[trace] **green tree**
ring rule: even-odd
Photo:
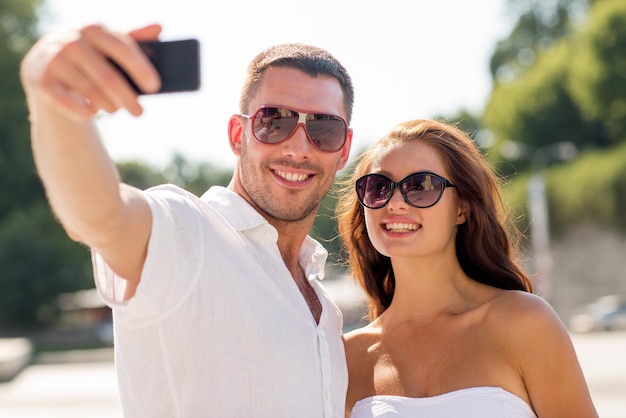
[[[26,208],[16,207],[5,217],[0,225],[0,264],[2,268],[0,279],[0,329],[13,330],[21,328],[33,328],[53,324],[57,317],[56,300],[59,294],[93,287],[89,254],[87,248],[68,239],[60,224],[52,216],[47,202],[43,200]]]
[[[0,192],[0,264],[2,271],[0,278],[0,329],[37,325],[53,319],[54,315],[41,315],[43,306],[53,306],[57,293],[64,291],[69,291],[87,286],[85,271],[89,261],[88,254],[84,248],[68,239],[49,209],[44,192],[35,170],[30,147],[28,115],[24,96],[19,79],[19,68],[22,57],[37,37],[37,13],[42,2],[38,0],[3,0],[0,5],[0,176],[3,182]]]
[[[550,47],[542,49],[536,48],[537,53],[533,63],[510,79],[505,81],[495,78],[492,94],[483,114],[483,122],[494,134],[495,146],[490,152],[491,158],[507,173],[524,169],[544,155],[551,144],[569,143],[581,150],[589,148],[605,148],[623,141],[626,137],[626,31],[626,4],[615,0],[598,0],[591,3],[589,19],[579,19],[569,29],[566,36],[553,39]],[[514,168],[506,159],[515,161]]]
[[[201,163],[195,164],[189,161],[179,154],[175,154],[171,162],[164,172],[165,177],[169,183],[175,184],[186,189],[199,196],[203,194],[210,186],[214,185],[227,186],[232,176],[232,170],[219,168],[209,163]]]
[[[508,12],[517,19],[514,27],[508,37],[498,42],[490,62],[490,69],[493,79],[502,82],[510,81],[517,78],[533,65],[538,54],[569,35],[574,21],[578,20],[593,0],[507,0],[506,4]]]
[[[626,2],[619,0],[600,0],[595,3],[591,10],[587,24],[576,46],[576,51],[571,61],[571,75],[569,85],[570,90],[582,109],[584,117],[588,120],[600,120],[607,132],[610,142],[614,144],[626,140]]]
[[[140,189],[144,189],[166,182],[165,176],[159,171],[141,163],[132,161],[118,163],[117,166],[121,179],[124,183],[132,185]]]
[[[492,149],[491,157],[498,161],[502,169],[506,171],[507,164],[502,163],[506,160],[515,161],[515,170],[527,169],[530,164],[538,162],[538,150],[545,150],[548,144],[570,143],[580,149],[602,146],[606,146],[606,136],[598,123],[584,119],[578,106],[571,96],[567,87],[567,78],[569,73],[571,54],[571,47],[569,41],[563,40],[541,54],[535,65],[516,81],[495,86],[483,116],[484,123],[494,133],[496,146]]]
[[[550,234],[557,238],[570,228],[586,223],[626,233],[626,219],[623,215],[626,211],[626,142],[617,147],[603,150],[588,150],[581,153],[580,157],[569,164],[556,165],[546,168],[543,172],[546,188],[547,205],[549,212]],[[526,172],[513,177],[504,189],[506,200],[519,227],[524,233],[529,234],[531,229],[527,204],[530,173]]]
[[[41,2],[40,0],[3,0],[0,4],[0,167],[0,177],[4,185],[0,188],[0,223],[13,207],[23,207],[42,200],[43,190],[35,172],[29,141],[29,126],[25,100],[19,80],[19,68],[22,56],[34,41],[36,37],[36,13]]]

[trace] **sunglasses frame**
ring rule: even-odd
[[[400,192],[404,201],[411,206],[422,209],[429,208],[433,206],[439,202],[446,188],[450,187],[454,188],[458,187],[444,177],[435,173],[428,171],[421,171],[419,172],[415,172],[408,175],[401,180],[397,182],[394,181],[388,177],[380,173],[370,173],[360,177],[355,182],[355,190],[360,204],[365,207],[371,209],[382,209],[389,203],[397,188]],[[409,200],[402,187],[405,182],[410,178],[417,175],[428,175],[436,178],[441,181],[442,187],[437,198],[433,203],[426,206],[419,206],[413,203]],[[388,197],[382,205],[373,207],[365,204],[359,192],[359,183],[372,176],[376,176],[383,177],[388,180],[392,187]]]
[[[337,152],[343,148],[346,143],[350,129],[345,118],[339,115],[327,113],[311,112],[305,112],[285,106],[275,105],[263,105],[250,115],[244,114],[238,114],[251,122],[251,130],[253,138],[260,143],[268,145],[275,145],[284,142],[293,136],[299,125],[303,125],[306,136],[310,143],[317,149],[323,152],[330,153]],[[268,142],[260,140],[255,133],[254,124],[254,120],[257,114],[264,109],[269,109],[282,109],[287,110],[298,114],[298,120],[292,131],[282,140],[275,142]],[[314,141],[309,133],[306,123],[308,115],[322,115],[337,118],[343,122],[344,130],[344,137],[338,149],[330,150],[322,148]]]

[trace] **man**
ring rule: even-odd
[[[70,237],[92,248],[96,284],[103,298],[114,310],[116,364],[123,410],[127,417],[343,417],[347,374],[341,337],[342,315],[318,283],[327,254],[321,245],[308,237],[319,203],[348,159],[352,136],[350,127],[354,88],[343,66],[325,51],[305,45],[282,45],[263,52],[252,61],[241,95],[240,112],[228,120],[229,143],[238,160],[229,188],[212,187],[201,199],[171,185],[142,191],[120,183],[118,174],[100,141],[92,119],[97,112],[124,109],[136,116],[142,113],[136,94],[106,58],[114,59],[146,93],[159,89],[159,77],[135,42],[157,38],[161,28],[157,24],[119,35],[95,24],[65,36],[43,37],[23,59],[21,74],[31,116],[33,154],[51,206]],[[260,130],[271,122],[271,132],[264,134]]]

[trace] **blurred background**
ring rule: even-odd
[[[192,117],[207,126],[206,118],[195,116],[198,110],[216,114],[211,105],[229,103],[208,125],[218,125],[219,134],[194,128],[202,137],[167,131],[176,123],[156,122],[148,116],[131,127],[129,116],[105,116],[98,122],[103,133],[118,136],[110,145],[124,181],[142,188],[169,181],[200,194],[213,184],[227,185],[232,172],[231,160],[223,155],[227,116],[237,111],[238,89],[249,58],[275,41],[307,41],[327,48],[345,62],[354,79],[356,92],[353,157],[398,122],[410,118],[436,118],[459,124],[471,135],[503,177],[506,201],[525,237],[521,245],[523,261],[533,275],[538,293],[551,303],[571,333],[602,417],[626,417],[626,142],[626,3],[622,0],[499,0],[478,7],[459,0],[444,0],[446,9],[429,9],[425,1],[391,1],[383,10],[377,1],[343,2],[341,8],[323,7],[330,20],[307,20],[307,8],[288,7],[291,17],[280,16],[275,9],[260,10],[247,0],[223,7],[239,8],[228,15],[220,58],[215,56],[217,42],[204,41],[204,90],[209,90],[209,99],[201,92],[170,100],[182,100],[174,107],[162,98],[145,98],[145,107],[163,120],[162,112],[180,108],[179,124]],[[135,1],[145,8],[145,13],[123,9],[114,2],[76,2],[68,0],[1,0],[0,5],[0,173],[0,325],[0,416],[43,416],[27,409],[42,399],[23,395],[22,388],[35,387],[51,399],[64,395],[46,389],[74,370],[77,382],[90,381],[113,407],[108,416],[117,416],[110,312],[94,295],[89,250],[67,239],[50,211],[30,154],[28,114],[19,80],[19,64],[25,52],[44,31],[96,21],[141,24],[164,19],[168,2]],[[347,329],[364,323],[365,301],[343,267],[343,256],[333,214],[335,198],[332,192],[324,201],[311,234],[328,248],[331,262],[325,283],[343,310]],[[149,156],[157,132],[164,127],[174,144],[190,136],[195,142],[179,149],[163,145],[169,155]],[[241,19],[251,16],[264,24],[250,27],[250,35],[242,36]],[[207,33],[192,33],[188,22],[186,33],[181,27],[168,33],[172,38],[191,34],[206,41]],[[307,34],[279,30],[287,22],[308,28]],[[215,89],[221,77],[237,86],[223,93]],[[182,24],[195,14],[179,6]],[[81,392],[82,384],[74,398],[103,402]],[[366,39],[350,32],[351,26],[370,33]],[[426,22],[435,23],[426,35],[417,32]],[[242,77],[227,80],[223,72],[234,71]],[[368,124],[370,119],[383,120],[382,128]],[[393,45],[395,49],[379,54],[381,45]],[[136,130],[153,124],[148,135]],[[65,403],[58,416],[70,416]],[[89,364],[90,369],[72,369],[78,364]],[[436,47],[425,54],[426,43]],[[207,137],[220,136],[208,145]],[[338,175],[348,174],[350,165]],[[462,43],[470,37],[473,45]]]

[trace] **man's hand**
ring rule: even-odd
[[[91,25],[79,30],[61,35],[42,37],[26,55],[21,66],[21,79],[31,107],[36,104],[45,104],[61,111],[67,116],[78,122],[88,120],[101,110],[111,113],[123,108],[133,115],[138,116],[143,111],[136,94],[120,72],[116,70],[109,60],[113,60],[128,73],[145,92],[157,91],[160,86],[160,80],[157,72],[138,46],[137,41],[156,40],[161,30],[160,25],[151,25],[123,34],[115,33],[100,25]]]

